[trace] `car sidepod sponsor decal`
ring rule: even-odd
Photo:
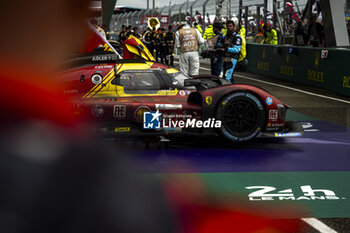
[[[268,97],[266,100],[266,104],[268,105],[272,105],[273,103],[273,101],[271,97]]]
[[[97,117],[101,117],[104,113],[105,112],[103,106],[101,105],[96,105],[92,107],[91,112],[92,116]]]
[[[209,96],[208,95],[205,99],[206,102],[208,106],[212,104],[213,100],[213,97]]]
[[[142,122],[143,120],[143,113],[146,112],[151,112],[151,109],[149,107],[145,106],[141,106],[139,107],[135,110],[134,115],[135,119],[139,122]]]
[[[186,92],[184,90],[180,90],[179,93],[180,96],[185,96],[186,94]]]
[[[270,110],[269,113],[269,119],[272,120],[277,120],[278,118],[278,110]]]
[[[183,108],[182,104],[155,104],[155,108],[158,110],[182,110]]]
[[[131,128],[129,127],[117,127],[116,129],[115,127],[115,132],[130,132],[131,130]]]
[[[113,108],[113,117],[116,118],[126,118],[126,106],[124,105],[114,105]]]
[[[294,137],[300,137],[303,135],[300,133],[275,133],[275,137],[281,138]]]

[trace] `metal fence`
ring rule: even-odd
[[[195,18],[197,11],[201,13],[202,17],[202,21],[198,21],[204,26],[210,21],[207,15],[215,15],[215,0],[200,0],[196,1],[186,2],[182,4],[177,4],[160,8],[155,9],[143,10],[134,12],[118,14],[112,16],[110,27],[111,31],[119,31],[123,25],[130,25],[139,27],[141,31],[145,30],[147,27],[147,22],[149,18],[154,17],[158,18],[160,22],[162,27],[166,27],[170,25],[178,25],[181,21],[186,21],[186,17],[193,16],[190,18]]]
[[[191,2],[184,1],[184,3],[167,6],[155,9],[144,10],[127,13],[117,14],[112,17],[110,29],[113,31],[119,31],[123,25],[130,25],[139,27],[141,31],[145,30],[147,27],[147,22],[150,17],[157,17],[160,21],[162,27],[166,27],[169,25],[177,25],[181,22],[186,21],[186,19],[193,19],[187,21],[192,23],[196,21],[205,29],[209,24],[213,22],[218,12],[218,6],[221,10],[221,14],[225,16],[229,15],[233,18],[238,17],[238,15],[244,16],[247,21],[248,15],[250,18],[254,17],[255,21],[259,21],[259,16],[263,14],[263,8],[264,0],[231,0],[230,2],[231,8],[224,4],[220,7],[218,4],[219,0],[199,0],[197,1],[189,1]],[[305,5],[306,0],[294,1],[299,3],[300,7],[306,6]],[[278,0],[277,2],[279,6],[283,6],[283,0]],[[200,13],[201,18],[196,17],[196,12]],[[241,1],[241,8],[239,7]],[[272,3],[272,0],[268,1]]]
[[[231,7],[228,7],[225,2],[220,8],[218,4],[219,0],[199,0],[197,1],[184,1],[184,3],[167,6],[155,9],[144,10],[132,12],[113,15],[110,27],[111,31],[117,31],[121,30],[122,25],[130,25],[139,27],[140,31],[144,31],[147,27],[147,22],[150,17],[157,17],[160,21],[162,27],[166,27],[169,25],[177,26],[180,22],[187,21],[193,24],[196,20],[205,29],[209,24],[213,22],[218,12],[218,6],[221,11],[221,15],[225,16],[230,15],[232,19],[236,18],[238,21],[238,14],[245,18],[247,23],[248,17],[253,18],[257,24],[260,19],[260,15],[264,15],[263,8],[264,0],[231,0],[230,3]],[[306,0],[299,0],[297,1],[302,9],[305,6]],[[279,6],[283,6],[283,0],[278,0],[277,2]],[[196,12],[200,13],[201,17],[200,18],[196,17]],[[185,20],[189,18],[193,20]],[[241,1],[241,8],[239,7]],[[272,3],[272,0],[268,1]]]

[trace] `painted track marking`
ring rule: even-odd
[[[265,81],[252,78],[247,76],[234,74],[236,75],[235,76],[246,79],[262,83],[279,87],[291,90],[310,95],[323,98],[332,100],[348,104],[350,104],[350,101],[348,101],[340,99],[322,95],[313,93],[290,87],[278,84]],[[329,227],[325,224],[319,220],[315,218],[301,218],[301,220],[305,222],[315,229],[319,231],[321,233],[338,233],[338,232]],[[200,69],[207,71],[211,71],[211,69],[200,67]],[[178,62],[174,62],[178,64],[180,63]]]
[[[336,233],[338,232],[334,230],[326,225],[322,222],[314,218],[301,218],[301,220],[302,220],[311,226],[315,229],[319,231],[321,233]]]

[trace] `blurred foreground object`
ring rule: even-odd
[[[79,44],[81,33],[84,29],[89,1],[77,0],[23,1],[6,1],[0,11],[2,28],[8,28],[7,35],[0,38],[0,106],[2,110],[0,126],[0,182],[1,186],[0,203],[0,227],[2,233],[79,232],[147,232],[152,233],[175,232],[172,217],[159,184],[145,181],[131,174],[128,166],[123,157],[124,152],[99,141],[77,127],[77,122],[68,105],[68,100],[63,95],[63,88],[57,82],[55,73],[59,72],[66,56],[74,52]],[[24,18],[21,30],[17,28],[18,16]]]
[[[107,232],[129,233],[216,232],[230,229],[232,233],[238,228],[233,218],[238,216],[230,210],[220,211],[220,207],[216,207],[218,202],[199,202],[192,198],[181,201],[181,195],[173,190],[168,192],[168,199],[159,183],[150,181],[130,173],[130,168],[125,161],[124,154],[133,155],[105,142],[101,142],[78,128],[74,116],[67,107],[68,101],[62,94],[61,86],[56,83],[55,73],[60,70],[65,57],[76,50],[85,23],[89,1],[77,0],[23,1],[5,1],[6,7],[1,8],[1,27],[7,29],[7,36],[0,37],[0,98],[1,115],[0,130],[0,182],[2,190],[0,196],[0,227],[2,233],[50,233]],[[16,23],[19,15],[27,20],[23,21],[22,30],[18,30]],[[183,189],[183,185],[175,184],[181,190],[185,190],[185,194],[193,197],[196,193],[188,189]],[[178,211],[173,213],[169,203]],[[249,227],[245,232],[252,232]],[[174,217],[178,212],[178,218]]]

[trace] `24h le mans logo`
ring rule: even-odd
[[[285,200],[333,200],[346,199],[345,197],[341,198],[336,195],[334,191],[323,189],[314,189],[309,185],[300,186],[301,192],[302,190],[303,195],[295,195],[292,189],[287,189],[276,192],[273,192],[277,189],[275,187],[267,186],[256,186],[244,187],[247,189],[251,190],[255,189],[258,190],[253,192],[248,195],[250,201],[262,201]]]

